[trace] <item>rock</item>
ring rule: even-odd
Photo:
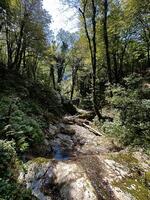
[[[108,168],[109,168],[114,171],[114,173],[122,178],[128,175],[129,171],[126,167],[118,163],[113,160],[110,160],[106,159],[105,161],[107,169]]]
[[[32,190],[32,194],[36,197],[41,200],[51,200],[51,196],[47,197],[42,193],[41,189],[44,185],[46,181],[47,179],[49,183],[52,181],[53,177],[52,164],[50,161],[50,160],[42,158],[37,158],[32,161],[30,161],[26,164],[27,170],[26,174],[23,177],[21,172],[20,177],[21,180],[22,178],[22,182],[24,177],[24,182],[26,182],[26,186]],[[44,180],[45,178],[46,180]]]
[[[25,176],[26,186],[32,190],[32,194],[38,198],[40,200],[60,199],[73,200],[97,200],[94,190],[91,184],[82,168],[75,163],[73,162],[70,163],[58,162],[54,164],[50,162],[46,162],[40,158],[38,158],[33,161],[28,163],[27,166],[28,166],[26,175]],[[24,177],[21,173],[19,177]],[[55,188],[57,188],[57,192],[55,192]],[[19,178],[22,179],[24,178]]]
[[[63,135],[64,134],[72,136],[75,135],[75,130],[70,128],[62,127],[61,126],[60,131]]]
[[[71,136],[59,133],[57,136],[57,138],[59,138],[63,140],[71,140]]]
[[[62,103],[64,108],[66,112],[72,115],[75,115],[77,112],[76,108],[73,106],[72,102],[64,97],[62,97]]]
[[[44,143],[47,147],[48,146],[50,145],[50,141],[46,139],[44,139]]]
[[[71,200],[97,200],[94,190],[90,182],[87,177],[82,168],[75,163],[73,162],[69,163],[59,162],[56,166],[54,170],[55,175],[56,173],[57,178],[57,182],[60,186],[61,184],[60,192],[62,199]]]
[[[120,188],[116,187],[112,189],[114,190],[113,191],[116,197],[120,200],[137,200],[135,198],[128,193],[124,193]]]
[[[81,145],[83,145],[87,142],[83,139],[79,141],[80,146]]]
[[[119,152],[119,153],[110,152],[108,147],[112,145],[111,142],[104,135],[100,137],[92,133],[85,127],[76,124],[70,125],[69,123],[65,124],[62,120],[61,123],[50,124],[49,130],[53,137],[45,138],[45,147],[54,155],[52,160],[48,160],[43,158],[34,159],[26,164],[27,173],[20,173],[19,181],[23,183],[25,182],[27,187],[31,189],[33,194],[40,200],[49,200],[53,199],[62,200],[97,200],[101,199],[122,200],[129,200],[144,199],[142,198],[137,198],[133,197],[134,190],[138,193],[139,197],[142,192],[137,188],[142,188],[144,184],[144,191],[147,197],[143,200],[148,200],[148,193],[150,185],[149,184],[149,158],[144,156],[142,152],[137,154],[134,153],[137,159],[136,159],[130,154],[128,155],[129,150]],[[143,170],[141,175],[137,173],[139,168]],[[141,179],[142,183],[137,184],[138,178]],[[137,179],[134,178],[136,174],[138,175]],[[126,185],[128,181],[130,183]]]
[[[52,136],[56,134],[58,129],[57,127],[51,124],[49,124],[49,132],[51,136],[52,134]]]
[[[68,144],[73,145],[73,142],[71,136],[62,134],[58,134],[57,136],[60,140],[61,138],[61,140],[63,144],[64,142]]]
[[[64,128],[65,130],[66,126],[64,123],[59,123],[57,126],[59,129]]]

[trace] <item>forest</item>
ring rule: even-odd
[[[43,0],[0,0],[0,200],[28,200],[32,199],[47,200],[150,200],[150,194],[150,83],[150,0],[59,0],[63,6],[73,9],[78,20],[78,31],[72,32],[61,28],[56,35],[51,27],[53,20],[52,15],[43,6]]]

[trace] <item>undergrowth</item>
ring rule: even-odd
[[[113,109],[117,110],[117,113],[114,118],[112,122],[106,120],[102,127],[102,128],[104,132],[119,139],[120,142],[127,146],[128,145],[134,146],[141,147],[147,151],[147,153],[150,153],[150,123],[149,119],[150,107],[150,102],[149,98],[150,94],[150,89],[146,88],[144,88],[143,83],[143,81],[141,77],[136,75],[133,75],[126,78],[123,85],[117,85],[110,88],[107,92],[107,94],[111,94],[110,93],[110,89],[112,93],[112,98],[108,95],[107,96],[107,100],[112,109],[113,111]]]

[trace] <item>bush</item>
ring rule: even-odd
[[[27,115],[24,110],[24,107],[27,107],[27,105],[21,101],[23,103],[19,103],[19,98],[9,97],[6,96],[0,99],[0,118],[1,122],[0,129],[0,137],[1,139],[14,140],[15,142],[17,151],[21,151],[22,152],[28,149],[28,147],[33,145],[34,144],[41,143],[43,136],[42,130],[40,126],[37,121],[33,118]],[[25,110],[30,110],[30,104],[28,109]]]
[[[19,165],[17,160],[17,156],[16,152],[14,148],[14,144],[15,143],[2,140],[0,140],[0,199],[7,200],[15,200],[17,199],[22,200],[29,199],[27,200],[33,199],[32,194],[31,196],[31,191],[25,189],[23,186],[18,183],[17,182],[17,178],[19,174]]]
[[[14,148],[15,144],[13,142],[3,141],[5,140],[0,140],[0,178],[7,179],[7,178],[14,179],[18,176],[17,171],[17,164],[16,166],[17,161],[17,157],[16,152]]]
[[[125,79],[125,85],[124,87],[120,86],[114,86],[111,91],[112,91],[113,96],[112,97],[108,97],[107,100],[111,103],[112,107],[117,109],[119,113],[119,117],[114,119],[114,123],[110,122],[104,123],[103,127],[104,131],[110,134],[114,134],[118,136],[125,145],[139,145],[149,149],[150,147],[150,124],[149,120],[150,106],[150,100],[146,99],[143,99],[142,93],[144,89],[142,88],[141,79],[140,77],[129,77]]]

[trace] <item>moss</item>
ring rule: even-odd
[[[149,171],[145,173],[145,183],[150,189],[150,171]]]
[[[43,157],[40,157],[36,158],[31,161],[32,163],[36,163],[40,165],[46,163],[50,162],[50,160]]]
[[[132,153],[131,152],[129,153],[120,153],[116,155],[111,155],[115,161],[123,165],[125,165],[129,168],[132,173],[132,177],[128,178],[127,177],[122,179],[122,180],[117,182],[117,181],[113,183],[113,185],[121,189],[122,191],[127,192],[133,196],[136,200],[149,200],[150,198],[150,192],[149,188],[150,178],[150,172],[146,172],[145,175],[145,176],[140,175],[139,172],[141,172],[140,166],[138,160],[134,157]]]
[[[116,155],[114,155],[112,156],[115,161],[121,164],[123,164],[127,165],[131,167],[137,165],[138,164],[138,160],[131,154],[133,153],[120,153]]]
[[[114,182],[113,185],[121,189],[122,191],[127,192],[133,196],[136,200],[149,200],[150,198],[150,191],[146,185],[144,183],[142,178],[139,179],[125,178],[123,179],[122,180],[118,182]]]

